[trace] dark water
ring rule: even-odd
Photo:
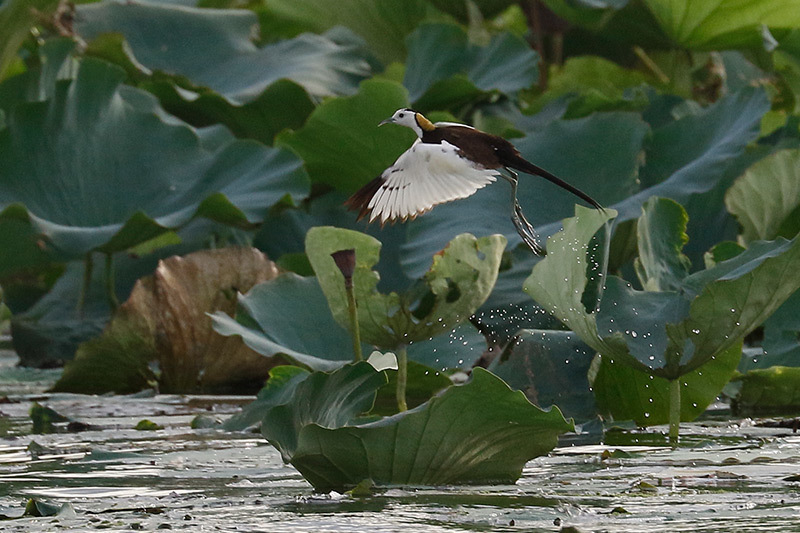
[[[800,473],[800,436],[789,429],[759,428],[750,420],[700,422],[682,426],[683,444],[677,450],[662,446],[661,428],[652,428],[650,434],[624,433],[607,439],[607,445],[571,445],[567,441],[552,454],[529,462],[517,485],[388,490],[365,499],[333,494],[319,495],[256,434],[234,434],[189,428],[191,418],[200,413],[223,417],[236,411],[242,398],[224,397],[159,396],[144,398],[42,394],[58,373],[16,369],[13,354],[0,355],[0,397],[7,395],[10,403],[0,403],[0,515],[19,517],[30,497],[63,507],[58,517],[1,520],[1,531],[128,531],[165,529],[197,531],[332,532],[431,531],[558,531],[565,525],[584,531],[666,532],[685,531],[800,531],[800,483],[784,479]],[[31,436],[28,409],[34,400],[93,427],[81,432]],[[145,417],[165,427],[160,431],[138,431],[131,428]]]

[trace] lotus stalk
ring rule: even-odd
[[[107,300],[112,311],[116,310],[119,306],[119,302],[116,295],[115,286],[115,273],[113,261],[113,256],[110,252],[105,255],[105,264],[104,281]]]
[[[357,315],[357,307],[354,290],[353,281],[353,276],[355,268],[355,249],[339,250],[331,254],[331,256],[344,277],[346,296],[347,294],[348,309],[353,342],[354,362],[363,361],[363,356],[361,348],[360,330]]]
[[[669,441],[672,446],[677,446],[679,438],[680,420],[681,415],[680,390],[680,379],[674,379],[669,382]]]
[[[83,316],[84,307],[89,293],[93,270],[93,260],[91,252],[87,252],[84,259],[84,273],[83,280],[78,298],[77,307],[78,316]]]
[[[408,363],[407,348],[403,345],[396,350],[398,368],[397,373],[396,397],[398,408],[398,412],[403,412],[408,410],[406,397],[407,379],[407,369]]]

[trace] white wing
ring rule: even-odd
[[[382,173],[382,183],[367,205],[370,212],[370,222],[380,218],[381,223],[398,219],[405,220],[426,212],[436,205],[458,199],[466,198],[496,179],[497,170],[480,168],[458,154],[458,148],[450,143],[433,144],[423,143],[418,140],[400,156],[394,164]]]

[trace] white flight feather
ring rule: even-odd
[[[412,218],[429,210],[435,205],[467,197],[496,180],[497,170],[481,168],[458,154],[458,148],[450,143],[430,144],[417,140],[409,149],[400,156],[394,164],[383,172],[382,177],[384,181],[369,202],[370,222],[379,219],[384,223],[391,220]]]

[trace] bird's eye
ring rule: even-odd
[[[404,113],[400,113],[398,116],[398,118],[402,118],[404,117]]]

